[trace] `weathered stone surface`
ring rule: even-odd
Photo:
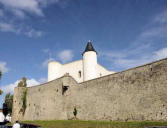
[[[73,111],[76,106],[77,112],[77,118],[83,120],[121,120],[125,121],[134,120],[167,120],[167,59],[163,59],[149,64],[134,68],[121,72],[95,79],[80,83],[78,83],[71,77],[67,75],[58,79],[52,81],[45,84],[33,87],[27,88],[27,106],[24,116],[22,113],[18,113],[21,107],[21,97],[24,90],[23,88],[15,88],[14,97],[13,108],[13,115],[12,117],[13,121],[18,119],[21,120],[53,120],[72,119],[74,118]],[[62,95],[62,86],[69,86],[67,91]]]

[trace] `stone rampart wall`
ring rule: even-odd
[[[132,120],[167,120],[167,58],[159,61],[121,72],[113,74],[78,84],[72,77],[68,76],[63,77],[40,86],[28,88],[27,95],[27,108],[23,120],[49,120],[70,119],[74,119],[73,111],[75,106],[77,110],[77,118],[83,120],[125,120],[123,121]],[[68,90],[62,95],[62,86],[69,86]],[[19,114],[17,111],[13,115],[13,120],[17,120]],[[19,106],[14,102],[14,108],[19,110]],[[18,96],[19,90],[14,92],[14,97]]]

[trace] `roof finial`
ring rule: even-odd
[[[92,41],[88,40],[89,43]]]

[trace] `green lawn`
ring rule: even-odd
[[[145,121],[139,122],[141,121],[131,122],[121,122],[105,121],[89,121],[73,120],[59,120],[55,121],[25,121],[25,123],[29,123],[41,125],[42,127],[43,128],[144,128],[146,126],[167,126],[167,122],[153,122]]]

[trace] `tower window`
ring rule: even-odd
[[[81,71],[78,72],[78,77],[81,78]]]

